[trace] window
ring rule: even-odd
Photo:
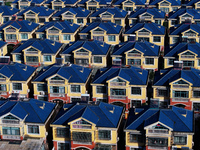
[[[179,7],[172,7],[172,11],[176,11],[178,8]]]
[[[59,36],[57,35],[48,35],[48,39],[56,41],[59,41]]]
[[[121,20],[115,20],[115,23],[119,25],[121,25]]]
[[[37,125],[28,125],[28,133],[31,134],[39,134],[39,126]]]
[[[69,138],[69,134],[70,136],[69,132],[70,134],[69,128],[56,128],[56,137],[62,137]]]
[[[13,90],[22,90],[22,83],[13,83]]]
[[[87,142],[85,143],[92,142],[92,137],[91,133],[87,132],[72,132],[72,141],[82,142],[84,143]]]
[[[111,140],[111,131],[109,130],[99,130],[98,133],[98,138],[101,140]]]
[[[44,84],[37,84],[37,91],[47,91],[47,86]]]
[[[200,66],[200,58],[198,61],[198,66]]]
[[[174,65],[174,59],[168,59],[168,65]]]
[[[149,42],[149,38],[142,37],[138,37],[138,41],[145,41]]]
[[[51,86],[50,87],[50,93],[65,93],[65,87]]]
[[[200,91],[193,91],[193,97],[195,98],[199,98],[200,96]]]
[[[104,86],[96,86],[96,92],[99,93],[108,93],[106,91],[106,87]]]
[[[178,41],[179,43],[179,37],[173,37],[173,44],[177,43]]]
[[[196,111],[200,111],[200,103],[193,103],[193,110]]]
[[[145,58],[145,64],[148,65],[154,65],[154,58]]]
[[[159,25],[161,25],[161,20],[155,20],[155,23]]]
[[[113,35],[108,35],[108,41],[115,41],[115,36]]]
[[[9,17],[4,17],[3,20],[4,24],[5,23],[9,21]]]
[[[58,143],[58,150],[69,150],[70,148],[69,143]]]
[[[94,56],[94,63],[102,63],[102,57],[100,56]]]
[[[63,34],[63,40],[71,40],[71,35],[69,35],[65,34],[64,36]]]
[[[159,89],[158,92],[158,96],[162,96],[160,97],[164,96],[168,96],[168,94],[167,90],[163,90]]]
[[[91,11],[95,11],[96,9],[96,7],[89,7],[90,12]]]
[[[16,40],[16,34],[6,34],[6,40]]]
[[[174,144],[186,145],[187,143],[187,137],[183,136],[174,136]]]
[[[148,138],[148,145],[151,146],[168,146],[168,139],[166,138]]]
[[[141,65],[141,59],[128,59],[128,65]]]
[[[113,96],[118,95],[120,95],[125,96],[126,94],[126,90],[124,89],[111,89],[111,95],[115,95]]]
[[[3,135],[20,135],[20,128],[16,127],[2,127],[3,133]]]
[[[45,62],[51,62],[52,60],[52,56],[50,55],[44,55],[43,58]]]
[[[141,105],[141,101],[139,100],[131,100],[131,106],[140,107]]]
[[[71,92],[76,92],[80,93],[81,92],[80,85],[71,85]]]
[[[164,13],[168,13],[169,12],[169,8],[163,8],[165,7],[162,8],[161,6],[160,10],[166,12]]]
[[[141,95],[141,88],[139,87],[131,87],[131,94],[136,95]]]
[[[171,20],[171,25],[176,25],[176,20]]]
[[[154,36],[153,38],[153,42],[161,42],[161,37],[159,36]]]
[[[83,19],[79,18],[77,19],[77,23],[83,24]]]
[[[130,138],[130,142],[137,143],[142,143],[143,141],[143,136],[142,135],[134,134],[129,134]]]
[[[22,56],[20,54],[16,54],[15,57],[16,61],[21,61],[22,60]]]
[[[186,67],[194,67],[194,61],[183,61],[183,66]]]
[[[38,57],[36,56],[26,56],[26,62],[38,62]]]
[[[189,94],[189,92],[187,91],[173,91],[173,97],[178,98],[188,98]]]
[[[44,34],[39,34],[39,38],[43,38],[42,39],[46,38],[46,35]]]
[[[137,20],[133,19],[132,20],[132,24],[136,24],[137,22]]]
[[[133,11],[133,7],[124,7],[125,11]]]
[[[65,56],[64,59],[65,57],[65,62],[71,62],[71,56]]]
[[[45,18],[39,18],[39,23],[44,23],[45,22]]]
[[[36,98],[39,100],[44,101],[48,101],[48,97],[44,96],[40,96]]]
[[[6,88],[6,84],[0,84],[0,91],[7,91]]]

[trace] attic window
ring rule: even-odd
[[[86,121],[82,119],[81,119],[77,121],[72,124],[72,127],[75,128],[87,129],[91,129],[91,124]]]
[[[19,124],[19,119],[11,115],[9,115],[5,116],[2,120],[2,123],[11,124]]]

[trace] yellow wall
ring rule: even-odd
[[[41,138],[45,138],[46,137],[45,132],[46,134],[46,129],[44,125],[40,124],[42,125],[36,124],[29,124],[32,125],[39,125],[39,133],[41,134],[29,134],[28,131],[28,125],[24,125],[24,133],[25,137]]]

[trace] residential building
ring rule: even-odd
[[[159,25],[163,25],[163,24],[165,20],[165,12],[158,10],[160,9],[154,8],[140,8],[135,11],[131,12],[131,13],[128,18],[129,22],[129,25],[132,26],[132,25],[140,22],[142,23],[153,22]]]
[[[126,22],[126,18],[128,13],[125,11],[116,7],[112,7],[114,8],[102,8],[98,9],[89,16],[91,24],[93,22],[94,22],[100,18],[102,22],[111,22],[119,25],[125,27],[126,25],[125,20]]]
[[[52,22],[47,22],[36,31],[36,37],[39,38],[46,38],[50,40],[56,41],[62,43],[67,43],[75,41],[77,38],[77,33],[79,30],[80,26],[76,24],[71,23],[67,21],[50,21]]]
[[[155,108],[143,109],[145,108],[135,109],[131,108],[129,114],[124,130],[125,132],[126,150],[132,150],[136,149],[140,150],[144,149],[149,150],[153,150],[157,149],[162,150],[170,150],[183,149],[192,150],[193,146],[194,124],[194,116],[193,111],[188,110],[172,106],[170,109],[161,109]]]
[[[54,10],[61,10],[62,8],[69,7],[75,7],[80,0],[46,0],[43,5],[48,8],[50,8]]]
[[[52,19],[55,20],[62,20],[69,21],[69,22],[84,26],[87,24],[89,15],[90,15],[90,11],[85,9],[86,8],[76,7],[67,7],[63,8],[52,16]]]
[[[46,39],[30,39],[26,41],[23,41],[17,45],[17,48],[12,51],[12,57],[14,62],[22,63],[32,66],[37,67],[45,65],[50,65],[55,63],[56,62],[56,58],[58,54],[61,50],[63,44],[53,41]]]
[[[0,41],[0,56],[5,56],[6,55],[8,51],[7,50],[7,43],[3,41]]]
[[[113,4],[114,7],[117,7],[122,9],[128,12],[130,12],[134,11],[139,8],[144,7],[145,7],[146,0],[116,0]]]
[[[175,0],[177,1],[171,0],[150,0],[149,3],[149,7],[155,7],[161,10],[162,11],[163,11],[167,14],[172,11],[175,11],[181,7],[181,0]]]
[[[99,22],[94,22],[85,26],[79,33],[80,38],[81,40],[90,39],[96,40],[107,43],[108,44],[115,45],[120,43],[122,30],[122,26],[120,26],[114,23],[109,22],[105,23]]]
[[[54,10],[41,6],[30,6],[26,8],[19,13],[17,15],[18,19],[20,19],[29,20],[27,21],[43,24],[45,22],[49,22],[50,20],[50,19],[55,12]]]
[[[173,48],[167,49],[165,50],[164,61],[164,68],[166,68],[173,67],[174,63],[174,61],[182,61],[183,63],[183,67],[193,67],[197,69],[200,69],[200,58],[199,54],[200,48],[200,44],[198,43],[179,43],[172,47]]]
[[[173,27],[171,26],[177,25],[183,23],[200,23],[200,15],[197,10],[193,9],[181,8],[175,11],[176,12],[171,12],[169,13],[168,22],[168,28]]]
[[[199,70],[192,68],[183,68],[181,63],[179,62],[175,62],[175,67],[162,70],[159,71],[155,73],[154,81],[153,86],[153,99],[159,101],[159,105],[162,106],[173,105],[187,109],[197,111],[197,113],[200,109],[199,108],[200,104],[199,97],[200,94],[199,89],[200,85],[199,84],[200,74]],[[179,63],[181,64],[176,64]]]
[[[88,95],[89,84],[91,73],[91,69],[76,65],[72,64],[68,65],[66,65],[55,64],[50,66],[44,67],[41,71],[35,78],[32,82],[34,91],[34,98],[40,99],[43,100],[47,100],[50,102],[56,102],[67,103],[81,101],[87,101],[89,100],[85,98],[87,97],[88,99],[89,93]]]
[[[111,46],[105,43],[98,41],[78,41],[71,43],[67,46],[64,49],[61,53],[61,58],[63,58],[63,62],[64,64],[71,63],[82,66],[87,67],[106,67],[107,65],[107,61]]]
[[[198,0],[193,0],[189,1],[186,1],[186,8],[193,8],[199,11],[200,11],[200,1]]]
[[[127,41],[129,42],[122,43],[114,48],[112,55],[111,53],[112,60],[112,64],[115,65],[121,65],[119,64],[135,66],[150,70],[157,70],[158,68],[158,60],[160,51],[160,47],[154,44],[150,43],[146,41],[142,42],[133,42]]]
[[[32,79],[35,74],[36,68],[22,64],[17,63],[13,63],[13,64],[4,65],[0,65],[0,97],[4,98],[8,98],[12,93],[16,93],[17,94],[19,98],[25,98],[29,97],[29,94],[31,86],[30,83]]]
[[[7,22],[13,18],[11,17],[15,15],[20,11],[18,9],[10,7],[5,5],[6,6],[0,6],[0,23],[2,24]]]
[[[53,134],[53,141],[55,150],[66,149],[76,150],[80,149],[84,149],[93,150],[91,149],[100,150],[104,149],[109,150],[117,150],[118,136],[119,128],[121,124],[123,109],[122,107],[117,106],[101,102],[95,105],[87,104],[78,104],[78,103],[74,105],[70,104],[65,104],[61,110],[59,115],[51,125]]]
[[[181,42],[187,42],[191,43],[200,42],[199,40],[200,38],[200,34],[199,36],[200,30],[200,24],[193,24],[184,23],[180,24],[176,26],[170,28],[169,31],[169,44],[171,45]]]
[[[14,143],[19,143],[14,145],[17,145],[12,147],[9,143],[5,142],[4,143],[4,149],[10,149],[14,150],[21,142],[21,147],[18,147],[18,149],[44,149],[48,147],[47,142],[51,142],[47,140],[47,136],[50,131],[50,124],[52,120],[55,115],[57,108],[57,104],[41,101],[35,99],[31,99],[28,101],[1,101],[0,114],[1,126],[0,124],[1,138],[1,142],[6,141],[11,141]]]
[[[45,1],[43,0],[14,0],[10,5],[12,6],[10,7],[16,8],[20,10],[22,10],[30,6],[42,6],[43,5]]]
[[[124,39],[124,41],[132,41],[136,40],[141,41],[147,41],[155,44],[162,47],[160,48],[163,49],[164,47],[165,31],[165,27],[157,24],[155,23],[137,23],[130,27],[127,27],[124,34],[123,33]]]
[[[125,117],[127,117],[128,112],[129,108],[134,107],[132,106],[138,107],[142,106],[141,105],[146,103],[147,99],[147,90],[146,92],[148,81],[148,71],[143,69],[131,66],[129,67],[113,67],[115,66],[108,68],[103,68],[98,70],[91,84],[92,85],[92,89],[93,101],[102,101],[122,106],[124,106],[126,111],[125,113]]]
[[[34,37],[34,35],[33,35],[38,27],[39,27],[39,24],[34,23],[26,20],[12,20],[5,23],[1,26],[0,27],[0,40],[2,40],[8,43],[9,44],[17,44],[18,42],[30,39]]]

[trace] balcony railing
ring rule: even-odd
[[[138,32],[138,35],[149,35],[149,32]]]
[[[62,17],[67,18],[73,18],[73,15],[65,15]]]
[[[50,97],[65,97],[65,94],[56,93],[52,93],[51,92]]]
[[[149,150],[152,149],[164,150],[168,150],[168,147],[160,147],[152,146],[148,146],[148,148]]]
[[[188,102],[190,100],[187,98],[172,98],[172,101],[175,102]]]
[[[102,18],[111,18],[111,15],[102,15]]]
[[[181,55],[181,58],[195,58],[195,56],[193,55]]]
[[[196,34],[194,33],[186,33],[183,35],[188,36],[196,36]]]
[[[64,84],[66,82],[63,80],[50,80],[49,83],[52,84]]]
[[[124,82],[112,82],[111,81],[110,86],[125,86],[127,84]]]
[[[170,132],[168,130],[158,129],[151,129],[147,131],[149,132],[147,133],[151,133],[162,134],[168,134]]]
[[[59,33],[59,30],[48,30],[48,33]]]
[[[0,78],[0,82],[5,82],[7,80],[4,78]]]
[[[20,2],[20,5],[28,5],[28,2]]]
[[[54,5],[62,5],[62,2],[54,2]]]
[[[26,17],[29,17],[34,18],[35,16],[35,14],[26,14]]]
[[[128,57],[129,56],[141,57],[141,54],[133,53],[128,53]]]
[[[9,124],[19,124],[20,123],[19,120],[14,120],[6,119],[2,119],[2,123]]]
[[[6,42],[17,42],[17,39],[6,39]]]
[[[121,96],[113,95],[109,97],[111,98],[109,99],[119,99],[126,100],[126,96]]]
[[[39,63],[37,62],[26,62],[26,65],[35,66],[39,65]]]
[[[90,142],[77,141],[73,141],[73,144],[81,144],[92,145],[92,141]]]
[[[93,31],[93,34],[104,34],[104,31]]]
[[[97,3],[95,2],[89,2],[88,5],[97,5]]]
[[[124,3],[124,6],[132,6],[134,4],[132,3]]]
[[[91,125],[85,125],[76,124],[72,125],[73,128],[86,129],[91,129],[92,128]]]
[[[147,16],[143,17],[143,16],[139,19],[151,19],[151,16]]]
[[[174,88],[189,88],[189,85],[184,85],[176,84],[178,85],[174,84],[173,87]]]
[[[26,51],[25,54],[38,54],[38,51]]]
[[[2,135],[2,139],[15,140],[20,140],[20,135]]]
[[[89,53],[87,52],[76,52],[76,55],[89,55]]]

